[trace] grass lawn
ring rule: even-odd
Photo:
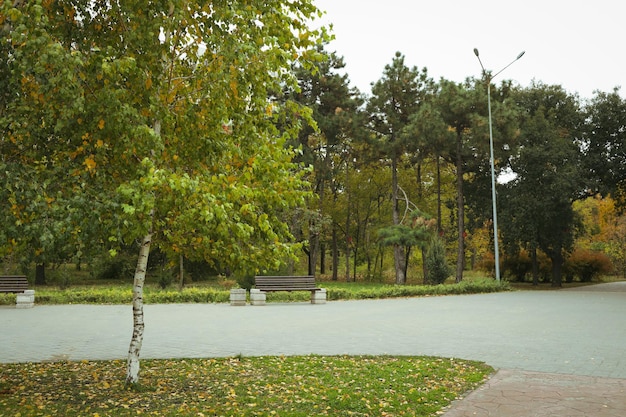
[[[437,416],[453,400],[481,384],[494,370],[480,362],[427,357],[349,356],[298,356],[292,357],[243,357],[211,359],[165,360],[142,360],[141,386],[130,388],[124,386],[125,366],[124,361],[31,363],[27,364],[0,364],[0,416],[134,416],[139,415],[174,416]]]

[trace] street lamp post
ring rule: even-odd
[[[491,101],[490,94],[490,85],[492,80],[499,74],[523,56],[526,51],[523,51],[511,62],[495,74],[493,75],[485,69],[479,55],[478,49],[474,47],[474,52],[480,64],[487,82],[488,98],[488,114],[489,128],[490,150],[490,165],[491,175],[492,197],[493,223],[494,244],[495,270],[496,280],[500,282],[499,251],[497,216],[496,193],[496,183],[494,161],[494,151],[492,125]]]

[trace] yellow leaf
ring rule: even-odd
[[[238,84],[236,79],[231,79],[229,85],[234,97],[238,98]]]
[[[105,125],[105,121],[102,119],[101,118],[98,124],[99,129],[103,129]]]
[[[93,160],[93,155],[88,156],[90,157],[85,158],[84,164],[86,167],[88,171],[93,171],[97,165],[94,159]]]
[[[100,139],[98,139],[96,145],[97,148],[103,147],[104,146],[104,142]]]
[[[152,80],[151,78],[147,78],[145,83],[146,89],[150,89],[152,85]]]

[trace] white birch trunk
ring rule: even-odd
[[[139,380],[140,360],[140,352],[143,340],[144,329],[143,296],[143,291],[152,237],[152,232],[149,232],[143,239],[139,254],[136,270],[134,275],[133,296],[132,306],[133,308],[133,331],[128,354],[126,384],[137,384]]]
[[[140,353],[142,345],[145,325],[144,323],[143,302],[143,292],[152,238],[153,228],[151,223],[148,233],[144,237],[140,249],[136,268],[134,276],[133,291],[133,299],[132,303],[133,309],[133,332],[129,348],[127,363],[127,368],[126,385],[137,384],[139,380],[140,362]],[[153,128],[155,135],[160,136],[161,130],[161,123],[158,119],[154,124]],[[153,221],[154,213],[154,208],[150,214],[151,222]]]

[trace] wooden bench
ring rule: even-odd
[[[265,305],[265,293],[272,292],[285,291],[289,292],[296,291],[311,291],[311,303],[316,304],[323,304],[326,300],[326,290],[318,287],[315,281],[315,277],[310,275],[304,276],[255,276],[255,288],[251,290],[250,296],[251,304],[256,305]]]
[[[22,293],[28,290],[28,284],[27,277],[23,275],[9,275],[5,276],[0,276],[0,293]]]
[[[16,308],[32,308],[34,305],[35,290],[28,290],[29,283],[25,275],[9,275],[5,276],[0,276],[0,293],[17,293],[16,302]]]

